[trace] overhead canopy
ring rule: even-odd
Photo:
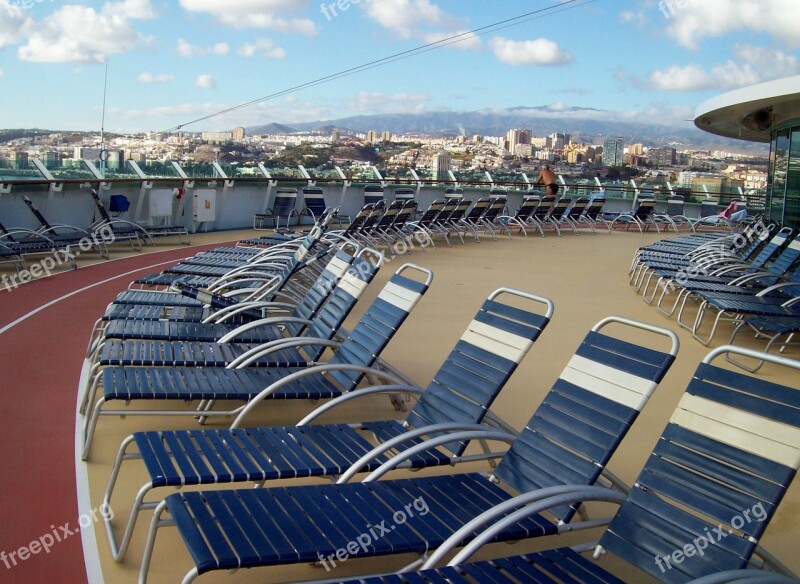
[[[720,95],[701,104],[696,110],[694,123],[699,129],[721,136],[759,142],[769,142],[772,130],[784,122],[793,119],[800,118],[800,75],[742,88]]]

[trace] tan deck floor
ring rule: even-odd
[[[633,481],[701,358],[709,351],[652,306],[647,306],[628,284],[628,270],[632,255],[640,245],[660,239],[665,235],[616,232],[610,236],[606,233],[523,238],[515,234],[513,240],[473,242],[448,248],[437,240],[437,247],[396,258],[384,267],[347,322],[350,329],[393,272],[407,261],[431,268],[436,275],[431,289],[386,350],[383,356],[422,385],[427,383],[487,295],[500,286],[515,287],[552,298],[556,307],[552,322],[495,403],[492,410],[518,429],[524,425],[589,328],[606,315],[621,315],[677,330],[682,345],[677,361],[608,467],[628,483]],[[102,419],[89,466],[93,507],[100,505],[112,461],[121,440],[134,430],[187,427],[187,420],[125,418]],[[367,572],[385,571],[401,564],[393,559],[353,560],[331,573],[306,565],[205,575],[200,582],[274,582],[336,577]],[[800,532],[800,485],[794,484],[763,540],[765,547],[799,573],[800,559],[796,553]],[[192,565],[176,531],[166,527],[158,538],[150,582],[178,582]],[[140,521],[128,557],[120,565],[111,560],[102,525],[95,526],[105,581],[120,584],[136,582],[149,515],[147,511]],[[402,416],[383,398],[375,398],[342,410],[329,421],[349,421]],[[292,424],[314,405],[300,402],[268,404],[247,423]],[[119,517],[127,516],[133,495],[145,478],[144,472],[127,472],[127,482],[118,487],[113,509]],[[193,244],[211,240],[228,241],[241,235],[240,231],[193,236]],[[491,548],[488,554],[503,555],[540,546],[545,542]],[[798,379],[778,375],[767,367],[759,375],[797,384]],[[485,465],[464,466],[458,470],[485,469]],[[726,328],[715,344],[728,340]],[[570,540],[547,541],[548,545],[560,545]],[[631,581],[643,581],[640,577],[626,576]],[[98,305],[98,317],[104,308]]]

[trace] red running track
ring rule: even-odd
[[[75,460],[75,412],[79,379],[91,328],[106,306],[130,281],[144,273],[159,272],[182,258],[221,245],[215,244],[144,254],[85,267],[26,284],[9,292],[0,287],[0,456],[0,582],[40,584],[44,582],[87,582],[80,533],[71,534],[78,526],[79,513],[77,502]],[[51,539],[53,543],[48,552],[41,546]]]

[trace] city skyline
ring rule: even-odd
[[[689,127],[696,106],[721,91],[799,73],[797,36],[792,27],[800,15],[800,4],[793,0],[633,1],[614,3],[604,0],[488,4],[474,0],[341,0],[321,4],[305,0],[231,0],[223,4],[202,0],[182,0],[157,5],[151,0],[73,3],[55,0],[0,0],[0,85],[0,127],[34,127],[70,130],[123,132],[166,129],[379,59],[540,9],[520,25],[494,28],[482,37],[468,32],[453,44],[253,105],[234,113],[185,126],[194,133],[278,122],[287,124],[371,114],[487,110],[547,104],[554,120],[593,115],[598,119]],[[106,106],[103,118],[104,62],[108,65]]]

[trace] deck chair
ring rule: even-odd
[[[685,323],[679,320],[680,325],[690,329],[694,338],[706,346],[712,341],[721,322],[731,322],[735,327],[745,316],[753,316],[774,318],[795,317],[800,316],[800,284],[790,281],[773,285],[753,295],[713,293],[700,293],[701,303],[698,309],[693,325],[689,326]],[[700,332],[706,315],[710,313],[715,316],[709,332],[705,336]]]
[[[253,229],[260,230],[265,229],[265,223],[270,222],[275,230],[281,230],[281,221],[284,220],[284,229],[288,229],[291,223],[292,217],[298,217],[299,213],[296,209],[297,195],[297,188],[284,188],[276,189],[275,197],[272,208],[266,210],[262,213],[255,213],[254,218]]]
[[[690,237],[694,241],[657,244],[641,248],[635,253],[629,272],[631,276],[630,280],[636,290],[644,289],[645,299],[647,289],[654,276],[667,278],[673,277],[679,273],[691,270],[701,277],[700,271],[748,262],[767,245],[774,230],[774,225],[757,224],[740,233],[706,239],[702,235]]]
[[[413,218],[419,211],[416,199],[416,193],[415,189],[408,187],[399,187],[395,189],[395,200],[399,200],[408,203],[413,201],[413,205],[409,204],[408,208],[410,209]]]
[[[531,492],[505,507],[507,518],[498,520],[499,512],[468,524],[428,558],[420,572],[362,578],[359,582],[377,584],[453,582],[534,583],[593,583],[620,584],[644,580],[645,574],[659,582],[708,584],[727,582],[783,584],[799,581],[757,545],[795,477],[800,459],[800,392],[797,387],[788,387],[724,369],[711,362],[723,354],[742,353],[761,358],[764,354],[723,345],[704,358],[629,494],[616,501],[620,508],[598,542],[582,546],[596,558],[611,553],[625,562],[616,566],[625,571],[623,580],[569,547],[509,558],[464,564],[481,545],[492,541],[509,526],[547,509],[577,501],[610,501],[609,491],[577,485]],[[465,540],[472,540],[443,569],[432,568]],[[778,366],[800,371],[800,362],[767,355],[767,359]]]
[[[229,368],[157,367],[109,367],[102,371],[102,395],[84,418],[83,459],[88,457],[97,423],[101,416],[120,415],[168,415],[198,417],[231,417],[244,410],[245,404],[228,411],[212,410],[216,400],[230,400],[257,403],[265,399],[330,399],[355,389],[365,376],[368,369],[377,363],[382,367],[389,366],[379,359],[381,353],[410,313],[427,291],[433,278],[431,270],[408,263],[398,269],[344,341],[340,342],[318,339],[300,339],[266,347]],[[250,361],[258,361],[285,350],[321,346],[335,349],[334,354],[327,363],[301,369],[281,367],[264,368],[248,367]],[[103,409],[106,404],[114,401],[165,406],[161,410],[125,408],[118,410]],[[189,402],[201,399],[199,409],[188,410],[175,409],[176,402]],[[406,276],[407,271],[425,279],[421,282]]]
[[[359,388],[322,406],[294,427],[242,428],[243,419],[237,419],[230,430],[159,432],[139,432],[126,439],[121,446],[111,474],[104,501],[109,505],[124,461],[143,460],[151,479],[141,488],[119,544],[110,520],[106,518],[106,528],[115,561],[124,556],[140,510],[154,508],[155,503],[143,501],[151,490],[161,487],[250,481],[260,483],[268,480],[312,476],[339,476],[351,467],[362,473],[375,470],[394,453],[418,444],[441,428],[452,429],[460,425],[471,427],[482,422],[495,398],[549,322],[554,310],[551,300],[517,290],[502,288],[492,293],[482,305],[451,353],[425,389],[414,385],[389,385]],[[419,395],[419,399],[404,422],[396,420],[373,421],[353,424],[309,425],[316,418],[338,406],[364,396],[401,391]],[[459,442],[425,451],[404,465],[415,469],[478,459],[479,455],[464,455],[468,442]],[[189,472],[184,458],[216,460],[214,452],[221,443],[249,452],[247,464],[243,465],[227,455],[221,456],[231,468],[199,466],[197,472]],[[364,436],[371,433],[381,447],[378,451]],[[285,452],[279,460],[271,454],[276,448]],[[521,307],[505,300],[523,301]],[[363,466],[356,464],[365,459]]]
[[[737,337],[741,332],[747,330],[754,334],[756,339],[767,341],[763,351],[767,353],[776,346],[782,354],[788,346],[800,346],[800,341],[796,340],[796,336],[800,333],[800,315],[796,316],[759,316],[749,317],[734,323],[734,328],[728,344],[735,345]],[[755,373],[761,368],[764,363],[763,359],[738,359],[728,356],[728,360],[744,370]]]
[[[121,228],[112,234],[108,233],[109,228],[103,229],[101,225],[95,222],[87,230],[71,225],[50,223],[28,196],[22,196],[23,201],[29,210],[39,222],[39,227],[34,231],[61,246],[71,246],[86,242],[91,244],[90,249],[94,249],[101,257],[108,258],[108,244],[113,243],[112,236],[115,240],[129,240],[132,248],[140,247],[139,243],[138,230],[128,229],[128,234],[123,234]]]
[[[542,237],[544,237],[544,230],[550,214],[551,208],[556,202],[556,196],[554,195],[544,194],[540,199],[539,204],[532,214],[531,216],[530,223],[536,227]]]
[[[561,236],[561,228],[566,227],[570,229],[574,235],[578,235],[576,227],[570,218],[572,205],[571,200],[565,196],[556,201],[543,220],[543,226],[545,227],[549,225],[553,227],[559,237]]]
[[[369,184],[364,186],[364,204],[373,204],[384,201],[384,189],[381,185]]]
[[[89,359],[100,350],[105,342],[111,339],[123,340],[214,341],[235,331],[232,340],[239,342],[257,342],[260,335],[265,334],[277,339],[285,334],[275,335],[279,332],[294,336],[300,334],[321,309],[336,289],[337,285],[351,268],[359,271],[351,266],[357,258],[369,254],[376,258],[374,265],[379,266],[383,261],[382,255],[365,247],[354,256],[341,249],[331,259],[315,282],[307,290],[301,301],[296,304],[282,302],[267,303],[258,307],[260,317],[269,317],[270,322],[251,321],[244,325],[239,324],[239,318],[230,323],[232,318],[242,314],[237,310],[226,311],[222,314],[215,314],[204,317],[201,312],[196,320],[192,321],[183,316],[178,320],[172,320],[169,316],[159,319],[99,319],[93,330],[87,355]],[[281,322],[280,315],[289,319]],[[251,306],[244,310],[255,310]]]
[[[288,315],[261,318],[234,328],[217,326],[210,330],[200,329],[197,335],[216,331],[220,336],[208,340],[191,338],[197,327],[183,323],[167,328],[167,333],[184,332],[187,338],[177,339],[110,339],[102,343],[88,361],[90,371],[87,386],[97,383],[104,367],[233,367],[254,351],[262,349],[268,343],[272,346],[307,338],[318,341],[343,340],[347,333],[340,328],[382,265],[382,257],[376,263],[361,259],[351,267],[347,267],[341,279],[334,280],[327,278],[315,286],[308,303],[302,303]],[[248,364],[261,367],[305,367],[315,365],[327,348],[323,344],[281,350]],[[147,324],[144,328],[157,334],[164,329]]]
[[[485,214],[487,213],[492,201],[491,197],[480,197],[463,218],[461,222],[463,226],[472,232],[476,241],[480,241],[479,232],[481,231],[490,233],[492,239],[497,240],[493,227],[484,225],[482,221]]]
[[[117,295],[113,303],[118,304],[149,304],[187,306],[203,306],[210,294],[226,292],[232,282],[240,282],[249,278],[257,278],[260,282],[254,285],[255,290],[247,291],[236,289],[226,293],[240,296],[245,295],[252,300],[264,299],[278,290],[282,289],[292,276],[333,252],[333,247],[323,247],[315,254],[310,251],[321,242],[323,232],[322,228],[315,226],[301,242],[299,246],[255,258],[250,262],[237,268],[209,269],[208,273],[217,275],[203,277],[208,279],[198,280],[185,273],[167,273],[157,282],[181,287],[180,292],[148,291],[128,290]],[[270,278],[264,283],[264,277]]]
[[[27,266],[25,258],[31,256],[51,256],[55,253],[60,253],[62,261],[68,261],[73,268],[77,269],[76,257],[71,248],[77,244],[72,235],[63,237],[48,235],[24,228],[16,228],[9,230],[0,222],[0,257],[4,258],[5,263],[11,263],[17,271],[24,270]]]
[[[667,202],[666,213],[658,213],[654,214],[654,221],[663,223],[677,233],[679,229],[685,227],[694,233],[695,229],[693,223],[684,213],[684,200],[682,196],[678,195],[671,195]]]
[[[513,216],[506,215],[502,215],[497,218],[497,221],[506,225],[509,229],[515,227],[524,234],[527,239],[528,235],[525,226],[531,227],[529,221],[540,203],[540,196],[534,195],[524,196],[522,203]]]
[[[409,449],[382,465],[361,483],[184,493],[167,497],[154,511],[139,582],[146,582],[155,535],[161,523],[175,523],[196,564],[184,583],[205,572],[231,567],[246,568],[275,563],[315,562],[328,557],[363,531],[365,525],[378,525],[406,503],[422,500],[429,508],[421,522],[410,520],[378,538],[357,555],[366,557],[408,552],[424,554],[440,545],[451,533],[471,519],[512,497],[495,480],[522,493],[567,481],[591,485],[600,478],[604,466],[673,361],[678,348],[677,336],[670,331],[621,318],[608,318],[593,327],[524,430],[518,436],[478,426],[471,430],[446,433]],[[490,478],[476,473],[394,480],[374,480],[388,469],[435,445],[484,438],[513,442]],[[558,521],[569,522],[578,509],[578,504],[555,509],[556,521],[540,516],[502,534],[505,540],[557,533],[578,528],[580,524],[559,525]],[[647,337],[643,344],[661,346],[667,338],[670,350],[646,348],[609,334],[605,327],[611,324]],[[161,516],[166,508],[172,518],[166,522]],[[278,501],[293,504],[280,510]],[[596,520],[589,520],[586,525],[597,526]],[[317,514],[324,508],[325,519]]]
[[[305,216],[309,216],[314,224],[325,212],[326,208],[324,192],[320,187],[313,186],[307,186],[302,188],[303,207],[298,216],[298,223]]]
[[[143,231],[144,240],[152,243],[152,239],[156,237],[164,237],[177,236],[182,244],[189,245],[190,241],[188,231],[186,227],[182,225],[143,225],[139,223],[124,220],[117,217],[112,217],[110,212],[106,208],[99,195],[96,190],[91,189],[90,193],[100,218],[93,226],[96,229],[106,225],[110,226],[115,233],[119,232],[123,234],[127,233],[131,229],[136,231],[137,235],[141,238],[139,230]]]
[[[596,234],[597,225],[601,223],[606,227],[609,233],[611,233],[611,223],[607,221],[603,215],[603,208],[606,202],[606,197],[604,193],[593,193],[590,197],[590,202],[584,209],[576,219],[578,225],[584,224],[589,227],[593,234]]]
[[[650,302],[654,299],[658,288],[663,289],[656,306],[667,316],[671,315],[681,301],[685,304],[690,298],[702,293],[743,294],[751,295],[783,280],[789,270],[800,257],[800,232],[790,241],[791,229],[785,233],[782,229],[750,264],[728,264],[717,270],[701,270],[693,277],[679,283],[679,287],[675,285],[675,277],[671,278],[662,275],[655,287]],[[664,300],[674,287],[679,289],[671,309],[662,307]],[[796,273],[788,279],[800,283],[800,273]],[[643,296],[647,302],[646,289]]]
[[[657,222],[652,219],[655,211],[655,199],[650,197],[640,197],[635,208],[630,211],[623,211],[612,220],[610,226],[612,230],[616,225],[624,226],[627,231],[633,224],[641,233],[648,230],[650,226],[655,227],[656,231],[660,233],[660,228]]]
[[[733,231],[733,224],[725,217],[720,214],[719,203],[717,200],[707,199],[702,201],[699,216],[692,224],[693,228],[697,230],[702,228],[716,230]]]

